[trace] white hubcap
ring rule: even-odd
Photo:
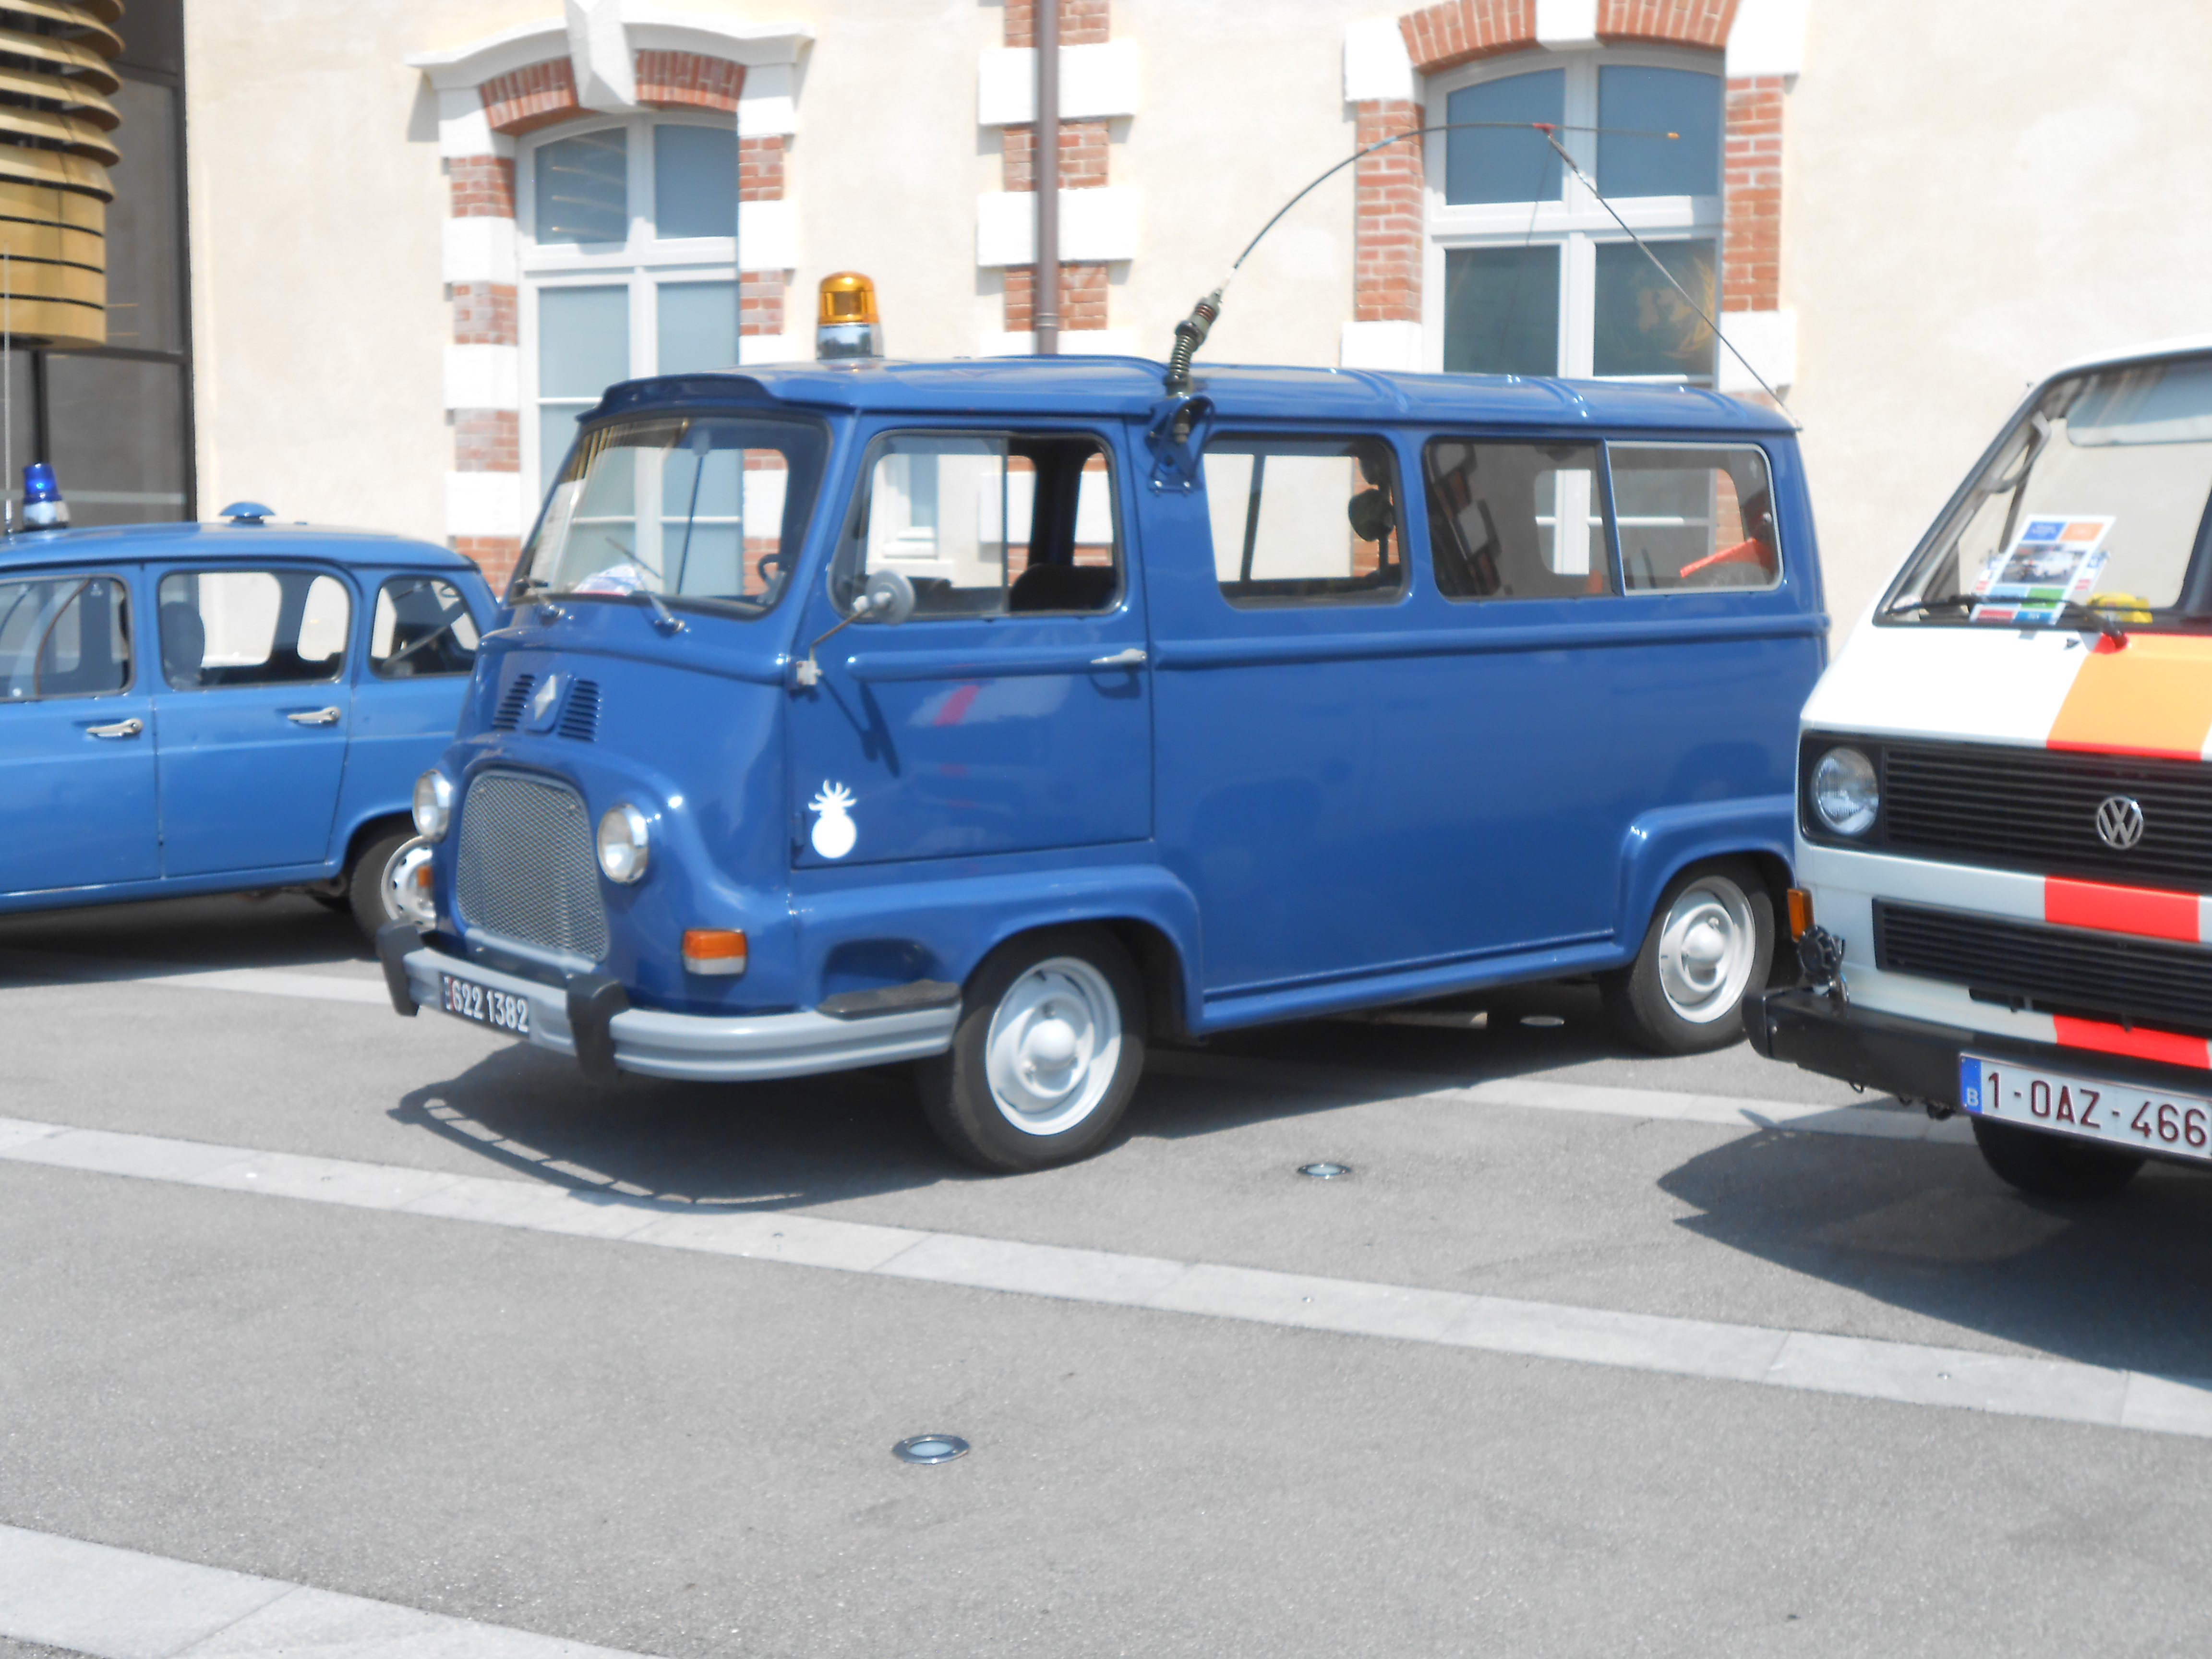
[[[1658,962],[1661,987],[1672,1010],[1687,1022],[1706,1024],[1734,1011],[1747,986],[1756,951],[1756,933],[1748,901],[1739,886],[1723,876],[1707,876],[1694,882],[1676,896],[1662,927]]]
[[[388,861],[380,881],[380,897],[388,920],[407,920],[425,929],[434,926],[435,921],[426,890],[419,884],[418,872],[431,861],[432,844],[420,836],[403,843]]]
[[[986,1041],[985,1069],[994,1103],[1008,1122],[1027,1133],[1048,1135],[1061,1133],[1085,1119],[1104,1098],[1118,1067],[1122,1033],[1120,1006],[1110,985],[1092,964],[1075,957],[1053,957],[1035,964],[1010,986],[994,1012]]]

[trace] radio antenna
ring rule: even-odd
[[[1279,209],[1249,242],[1213,289],[1197,302],[1189,316],[1175,326],[1176,343],[1169,360],[1165,386],[1170,395],[1183,396],[1191,390],[1190,363],[1220,313],[1224,293],[1256,246],[1290,211],[1327,179],[1379,149],[1429,134],[1478,129],[1534,131],[1544,139],[1701,319],[1785,413],[1789,408],[1657,258],[1641,236],[1623,220],[1557,140],[1558,132],[1573,131],[1679,141],[1680,132],[1549,123],[1477,121],[1440,124],[1408,130],[1365,145],[1317,175]]]
[[[0,535],[11,536],[15,533],[14,451],[12,446],[12,282],[9,249],[0,249]]]

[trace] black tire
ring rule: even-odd
[[[2093,1200],[2115,1195],[2135,1176],[2145,1160],[2140,1156],[1977,1115],[1970,1119],[1977,1146],[1990,1170],[2004,1182],[2030,1195],[2062,1200]]]
[[[1685,870],[1671,881],[1660,897],[1634,964],[1601,979],[1601,994],[1612,1021],[1625,1040],[1660,1054],[1680,1055],[1723,1049],[1744,1037],[1743,1000],[1765,988],[1774,957],[1775,927],[1771,896],[1755,868],[1744,860],[1720,860]],[[1716,975],[1711,994],[1701,1001],[1687,994],[1697,988],[1680,951],[1682,937],[1668,938],[1679,908],[1684,927],[1711,926],[1724,934],[1725,965]],[[1748,961],[1735,959],[1739,939],[1748,945]]]
[[[1146,998],[1128,954],[1111,933],[1098,927],[1079,926],[1046,930],[1010,941],[988,957],[968,981],[953,1042],[947,1054],[916,1063],[926,1119],[943,1143],[960,1158],[989,1172],[1020,1172],[1077,1161],[1093,1153],[1111,1136],[1124,1115],[1144,1066]],[[1050,1054],[1061,1038],[1042,1027],[1054,1022],[1074,1035],[1076,1080],[1060,1096],[1049,1093],[1058,1074],[1025,1062],[1022,1048],[1034,1039]],[[993,1078],[1008,1076],[1010,1066],[1018,1076],[1043,1079],[1048,1090],[1026,1100],[1005,1098]],[[1097,1042],[1109,1016],[1116,1030],[1109,1068]],[[996,1063],[989,1052],[993,1028],[1004,1009],[1006,1018]],[[1039,1020],[1056,1007],[1077,1016]]]
[[[415,836],[411,828],[393,830],[374,838],[363,846],[347,873],[347,903],[359,928],[373,943],[378,929],[389,921],[401,919],[386,905],[382,885],[386,868],[397,852]]]

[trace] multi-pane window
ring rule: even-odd
[[[1231,434],[1209,441],[1202,461],[1217,579],[1227,602],[1240,608],[1395,599],[1405,590],[1407,571],[1401,554],[1395,470],[1389,444],[1378,437],[1279,438]]]
[[[1569,599],[1611,592],[1607,527],[1598,477],[1599,450],[1595,444],[1529,444],[1439,437],[1424,448],[1432,565],[1438,588],[1448,599]]]
[[[737,362],[739,299],[737,273],[738,140],[733,125],[641,118],[581,130],[565,126],[524,150],[519,189],[524,240],[525,484],[537,496],[555,479],[575,434],[575,424],[611,384],[644,375],[726,367]]]
[[[1473,124],[1447,133],[1429,149],[1429,330],[1447,372],[1564,374],[1712,385],[1717,341],[1698,313],[1716,313],[1718,283],[1723,80],[1694,54],[1614,49],[1496,61],[1431,82],[1430,123]],[[1551,125],[1599,194],[1576,178],[1532,123]],[[1605,210],[1608,201],[1651,247],[1647,255]]]

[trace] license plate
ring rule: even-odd
[[[530,1032],[530,1006],[527,999],[442,973],[441,979],[441,1007],[451,1015],[526,1039]]]
[[[2135,1085],[1962,1054],[1960,1058],[1961,1104],[1968,1113],[2085,1139],[2136,1152],[2151,1151],[2212,1163],[2212,1098],[2143,1090]]]

